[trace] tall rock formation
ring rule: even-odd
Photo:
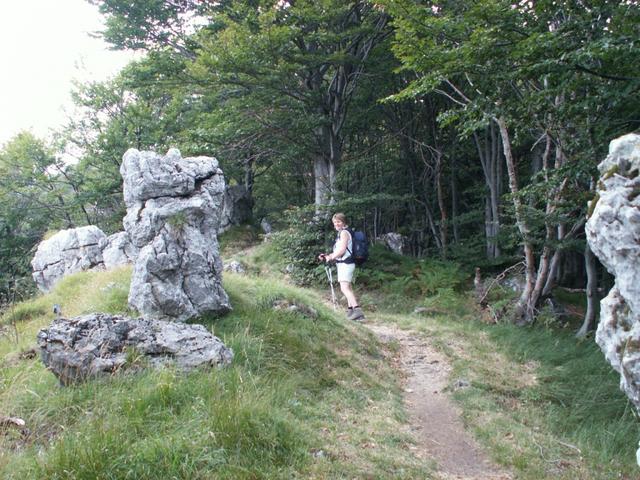
[[[608,361],[620,375],[620,387],[625,392],[636,408],[640,412],[640,175],[640,135],[629,134],[612,141],[609,148],[609,154],[598,167],[601,176],[596,197],[590,204],[591,215],[586,225],[587,239],[592,250],[611,274],[615,276],[615,285],[601,303],[600,321],[596,334],[596,340]],[[640,465],[640,449],[637,457]]]
[[[124,156],[120,171],[124,181],[123,190],[127,213],[123,221],[124,227],[138,253],[135,261],[129,296],[129,305],[148,318],[182,321],[207,313],[221,314],[231,309],[228,297],[221,284],[222,263],[219,254],[217,235],[220,225],[225,187],[224,177],[215,158],[207,157],[182,158],[178,150],[171,148],[164,157],[152,152],[129,149]]]

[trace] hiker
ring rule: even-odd
[[[333,249],[333,252],[328,254],[323,253],[318,256],[318,259],[327,263],[335,261],[341,291],[347,300],[348,306],[347,318],[351,320],[364,320],[365,316],[360,307],[352,289],[352,281],[355,268],[355,262],[352,255],[353,249],[353,240],[347,222],[346,216],[342,213],[337,213],[333,215],[332,220],[334,227],[338,233]]]

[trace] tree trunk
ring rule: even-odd
[[[487,195],[485,199],[485,244],[486,258],[491,259],[495,258],[495,254],[494,250],[495,244],[492,240],[494,236],[493,229],[492,215],[491,206],[491,201],[490,196]]]
[[[598,283],[597,278],[597,261],[587,240],[584,251],[585,270],[587,278],[586,293],[587,307],[581,328],[576,332],[576,337],[581,338],[585,336],[591,331],[595,330],[597,322],[597,308],[598,296],[597,287]],[[596,184],[595,179],[592,178],[590,184],[590,191],[594,193]]]
[[[347,38],[337,46],[335,52],[353,60],[338,65],[331,76],[327,75],[329,69],[336,65],[332,62],[321,64],[311,72],[305,83],[310,90],[318,92],[321,96],[321,104],[317,109],[317,113],[325,122],[316,131],[321,154],[314,159],[315,191],[315,199],[316,213],[325,205],[332,205],[334,201],[335,176],[341,161],[344,136],[343,129],[347,116],[347,108],[353,96],[372,49],[391,32],[385,29],[390,17],[382,11],[373,21],[373,30],[368,36],[358,35]],[[364,11],[371,7],[365,2],[358,2],[343,21],[345,26],[362,26]],[[320,45],[314,41],[308,42],[301,38],[298,43],[305,54],[315,55]],[[326,85],[326,78],[330,78],[330,84]]]
[[[435,155],[435,182],[438,206],[440,211],[440,234],[441,254],[442,258],[446,258],[447,254],[447,231],[448,217],[444,197],[442,182],[442,153],[439,150]]]
[[[246,193],[246,197],[248,205],[250,210],[250,214],[251,218],[253,217],[254,199],[253,194],[253,190],[255,181],[254,162],[255,164],[254,157],[250,151],[243,164],[244,172],[244,177],[243,182]]]
[[[587,278],[586,294],[587,300],[587,309],[584,317],[582,326],[576,334],[576,337],[580,338],[586,336],[589,332],[594,330],[596,326],[596,321],[597,303],[598,299],[597,290],[597,277],[596,260],[587,241],[584,252],[585,266]]]
[[[540,257],[535,285],[529,301],[534,307],[539,304],[543,296],[542,294],[546,285],[551,263],[551,258],[553,250],[551,244],[554,238],[555,230],[554,226],[548,220],[551,214],[555,211],[556,199],[552,199],[553,195],[547,195],[545,211],[545,239],[542,253]],[[548,174],[549,168],[549,160],[552,144],[551,136],[546,132],[545,150],[539,162],[539,169],[543,172],[545,180],[548,184],[549,178]]]
[[[334,201],[334,197],[336,170],[341,158],[341,141],[331,126],[321,126],[317,128],[317,133],[319,151],[314,160],[314,176],[316,213],[319,214],[323,206],[333,205]]]
[[[459,244],[460,240],[460,235],[458,225],[458,195],[456,179],[456,168],[455,155],[453,155],[451,161],[451,209],[452,225],[453,237],[455,244]]]
[[[442,249],[441,241],[440,236],[434,221],[433,215],[429,206],[428,200],[425,193],[425,199],[424,206],[426,219],[431,231],[437,248],[441,251]]]
[[[533,247],[530,238],[530,230],[519,194],[518,180],[507,125],[503,118],[499,117],[494,119],[499,128],[502,140],[503,148],[507,169],[509,182],[509,186],[512,196],[516,220],[516,224],[521,236],[524,251],[525,265],[525,284],[521,295],[516,305],[514,313],[514,320],[516,324],[522,325],[532,323],[535,319],[535,309],[536,305],[532,302],[532,295],[534,291],[536,275],[535,266],[535,257]]]
[[[491,195],[490,199],[492,212],[491,217],[493,225],[492,230],[492,242],[493,258],[498,258],[501,254],[498,242],[498,238],[500,230],[500,222],[499,218],[500,210],[500,199],[502,195],[502,165],[499,147],[500,139],[492,124],[490,129],[491,141],[491,148],[490,152],[491,172],[492,176],[491,179],[493,187],[491,190]]]
[[[483,169],[485,184],[487,188],[485,211],[485,231],[486,253],[488,259],[492,259],[497,258],[500,254],[499,248],[497,244],[497,238],[500,229],[499,218],[499,205],[501,194],[501,179],[500,158],[498,146],[499,142],[499,137],[492,124],[485,132],[484,139],[481,141],[477,133],[474,132],[473,138],[477,149],[481,165]]]
[[[551,260],[548,274],[545,285],[542,292],[542,296],[546,297],[551,295],[553,289],[557,284],[560,263],[561,257],[561,250],[556,249]]]
[[[317,208],[333,204],[333,192],[335,180],[335,166],[326,157],[319,155],[314,159],[314,173],[315,195],[315,204]]]

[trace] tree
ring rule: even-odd
[[[31,271],[30,262],[36,247],[48,229],[74,227],[78,212],[70,199],[72,193],[64,175],[64,164],[60,159],[56,158],[51,148],[31,133],[21,132],[7,142],[0,151],[0,305],[13,300],[15,293],[21,294],[33,290],[33,283],[29,280]]]
[[[372,49],[388,34],[387,15],[375,8],[372,2],[359,0],[285,1],[161,2],[152,0],[132,3],[119,0],[103,0],[95,2],[107,17],[106,40],[121,48],[169,49],[194,62],[194,83],[201,85],[212,84],[234,87],[248,97],[257,95],[263,98],[287,98],[286,106],[290,115],[299,114],[313,121],[314,149],[308,153],[312,160],[316,206],[331,202],[335,187],[336,172],[340,165],[344,143],[344,128],[349,105]],[[274,109],[280,107],[276,99]],[[288,109],[294,103],[296,108]]]
[[[595,6],[574,2],[512,2],[497,0],[486,0],[472,3],[445,1],[425,2],[421,4],[403,0],[381,1],[393,16],[397,34],[394,48],[406,70],[416,72],[418,77],[398,98],[416,97],[433,91],[449,99],[453,108],[441,116],[441,121],[458,124],[463,138],[493,123],[499,131],[506,167],[515,223],[518,229],[526,266],[525,287],[515,309],[515,320],[520,323],[529,323],[534,320],[549,279],[558,242],[563,240],[563,230],[578,231],[585,215],[578,209],[564,209],[571,219],[559,223],[555,220],[566,197],[575,189],[585,191],[588,177],[582,174],[594,166],[590,156],[586,163],[578,161],[582,153],[591,151],[593,144],[593,112],[602,111],[593,102],[608,99],[629,122],[633,118],[619,102],[622,98],[618,91],[604,92],[614,81],[620,88],[638,91],[637,64],[624,57],[637,58],[638,11],[636,2],[597,2]],[[544,142],[545,148],[540,155],[542,171],[535,181],[545,200],[539,203],[527,196],[534,190],[521,188],[527,183],[518,167],[527,157],[525,147],[530,151],[539,139]],[[591,129],[576,135],[575,126],[588,124]],[[597,134],[612,133],[612,121]],[[542,229],[537,228],[536,219],[542,219]],[[527,159],[538,161],[533,154]],[[555,162],[549,161],[553,151]]]
[[[123,154],[130,148],[155,150],[163,152],[180,142],[180,135],[193,120],[185,109],[185,98],[190,94],[184,92],[177,80],[184,69],[183,64],[163,55],[151,55],[143,60],[131,63],[114,79],[103,82],[90,82],[76,87],[72,94],[78,112],[69,122],[62,134],[63,148],[78,152],[78,162],[68,169],[70,177],[77,183],[78,198],[83,204],[87,213],[86,223],[97,225],[107,233],[122,230],[121,221],[124,214],[124,206],[122,196],[122,181],[119,170]]]

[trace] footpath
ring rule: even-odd
[[[492,464],[487,456],[464,428],[459,411],[445,390],[451,381],[449,377],[451,369],[445,356],[432,347],[420,334],[386,324],[378,324],[372,319],[363,324],[376,334],[383,344],[396,342],[400,347],[394,362],[402,378],[405,404],[410,417],[411,429],[415,434],[418,444],[415,454],[421,458],[434,461],[438,465],[437,476],[442,480],[509,480],[513,477],[507,472]]]

